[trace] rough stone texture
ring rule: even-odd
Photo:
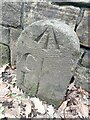
[[[16,47],[18,39],[19,36],[22,30],[18,29],[17,30],[12,28],[11,27],[10,34],[10,42],[11,56],[11,64],[14,65],[12,64],[16,63]]]
[[[51,19],[55,18],[53,19],[58,19],[64,21],[65,23],[71,25],[69,26],[73,26],[73,30],[74,29],[78,15],[79,15],[80,8],[71,6],[60,6],[60,7],[56,5],[52,5],[47,3],[40,2],[42,3],[38,2],[40,3],[35,3],[27,2],[29,3],[25,3],[24,20],[24,25],[26,26],[38,20],[44,20]],[[79,26],[78,25],[77,34],[80,40],[80,42],[85,43],[87,46],[88,44],[88,25],[90,24],[88,24],[90,13],[88,9],[86,9],[84,16],[84,17],[81,22]],[[81,2],[78,0],[77,0],[77,2]],[[85,2],[89,2],[87,1],[82,1]],[[72,1],[74,0],[70,0]]]
[[[2,2],[0,2],[0,24],[2,20]]]
[[[8,55],[9,53],[8,48],[9,47],[5,46],[10,44],[9,33],[9,29],[4,27],[0,26],[0,38],[1,36],[0,41],[0,66],[4,64],[8,63]],[[5,43],[7,45],[2,45],[1,43]],[[2,64],[1,65],[1,63],[2,63]]]
[[[75,84],[77,87],[81,87],[80,86],[87,91],[90,92],[90,68],[87,68],[83,66],[78,66],[78,67],[75,73]]]
[[[86,51],[86,53],[83,58],[81,63],[82,65],[83,66],[89,68],[90,68],[90,50]]]
[[[9,35],[9,29],[5,27],[0,26],[0,31],[2,31],[2,36],[0,40],[0,42],[7,44],[11,43],[10,42]]]
[[[8,63],[8,54],[9,52],[7,46],[1,45],[0,43],[0,52],[1,50],[0,55],[0,65],[1,67],[3,63],[4,64]]]
[[[2,39],[0,39],[0,42],[4,43],[8,45],[9,45],[11,52],[11,64],[14,64],[16,60],[16,43],[19,36],[22,30],[20,29],[20,25],[23,25],[21,24],[23,17],[22,15],[21,17],[21,10],[22,2],[2,2],[2,21],[0,23],[2,26],[1,28],[0,26],[0,31],[2,31]]]
[[[44,21],[39,21],[34,23],[30,26],[27,27],[22,33],[19,38],[17,50],[17,58],[18,56],[17,63],[17,75],[18,83],[19,88],[21,88],[27,93],[32,96],[34,96],[36,95],[45,100],[51,103],[56,104],[62,100],[64,96],[66,88],[71,78],[72,74],[72,68],[74,69],[75,67],[80,54],[80,50],[79,41],[77,36],[71,28],[67,25],[60,21],[52,20],[48,20]]]
[[[90,20],[90,12],[88,8],[86,12],[85,10],[84,16],[79,26],[78,27],[77,31],[76,32],[80,40],[80,42],[90,47],[90,41],[89,43],[90,39],[89,36],[90,22],[89,24]]]
[[[80,9],[75,7],[70,6],[66,6],[60,7],[55,5],[51,5],[51,4],[43,2],[39,3],[37,3],[37,0],[33,0],[30,2],[32,0],[27,0],[29,1],[24,3],[23,9],[25,10],[21,10],[22,6],[22,1],[18,0],[13,2],[9,0],[6,0],[6,2],[2,1],[1,3],[0,1],[0,23],[1,23],[5,24],[4,27],[0,28],[0,37],[1,35],[2,37],[1,32],[3,32],[3,39],[4,40],[0,39],[0,42],[5,42],[7,45],[9,40],[11,51],[11,58],[12,64],[13,64],[16,58],[16,52],[15,54],[16,48],[16,42],[19,35],[17,34],[22,31],[18,26],[15,30],[13,27],[14,26],[22,25],[22,28],[24,25],[24,28],[34,22],[38,20],[56,19],[62,20],[66,23],[72,26],[73,26],[73,30],[74,28],[78,14]],[[79,37],[80,41],[81,42],[87,45],[87,44],[90,45],[88,33],[88,28],[89,24],[88,22],[90,18],[90,13],[88,9],[86,9],[83,20],[82,20],[80,25],[79,25],[77,30],[76,32]],[[89,56],[88,52],[84,57],[82,61],[82,65],[86,67],[88,67],[89,63]],[[2,51],[4,51],[5,50],[1,50],[0,53],[0,61],[3,61],[2,56]],[[78,1],[76,2],[84,1],[82,2],[87,2],[90,0],[77,0]],[[8,29],[10,29],[10,36],[8,40],[8,37]],[[6,23],[7,24],[11,25],[5,27]],[[71,1],[76,1],[76,0],[69,0]],[[8,59],[7,57],[6,64]],[[48,2],[48,0],[46,1]],[[65,0],[61,0],[63,1]],[[7,53],[8,55],[8,52]]]
[[[21,1],[20,3],[18,2],[2,2],[2,23],[16,26],[20,24],[20,14],[21,16],[20,11],[20,9],[21,5],[20,7]]]
[[[22,30],[18,29],[9,28],[0,26],[1,36],[0,42],[3,43],[4,43],[10,46],[11,52],[11,63],[14,64],[16,60],[16,43],[19,36]],[[6,63],[8,59],[9,58],[7,58]],[[1,58],[3,58],[2,56]],[[4,48],[3,47],[3,49],[4,49]],[[4,53],[4,50],[3,51]],[[1,54],[2,54],[2,53],[1,52]],[[6,54],[6,53],[5,52],[5,54]]]
[[[18,37],[19,36],[15,34],[18,34],[19,30],[21,31],[19,24],[23,29],[32,23],[39,20],[56,19],[62,20],[66,23],[72,26],[73,26],[73,30],[74,28],[78,14],[80,9],[75,7],[69,6],[65,6],[61,7],[54,5],[49,4],[47,0],[47,2],[41,2],[41,3],[34,0],[34,1],[29,2],[29,1],[22,4],[23,3],[19,1],[17,2],[10,2],[8,1],[4,2],[0,3],[1,7],[0,14],[2,17],[0,17],[2,20],[0,23],[3,23],[4,26],[2,30],[3,32],[3,40],[2,42],[8,43],[8,40],[9,40],[11,44],[10,43],[11,53],[11,57],[12,65],[14,62],[16,57],[15,52],[16,51],[13,46],[16,46],[16,42],[13,42],[11,41],[16,39],[15,35],[16,36]],[[87,24],[88,14],[85,14],[84,18],[79,27],[78,26],[77,34],[79,37],[81,42],[87,44],[88,40],[87,33],[88,35],[88,29],[86,29]],[[11,40],[7,39],[7,31],[8,27],[10,30],[10,39]],[[14,26],[16,30],[13,31],[13,39],[11,38],[12,36],[12,30]],[[1,38],[0,40],[1,42]],[[14,52],[14,56],[13,54]],[[87,9],[86,10],[87,12]],[[8,25],[10,26],[7,26]]]
[[[35,21],[42,20],[53,19],[51,18],[56,19],[63,20],[64,22],[74,27],[75,25],[76,20],[80,9],[78,8],[76,8],[71,6],[67,7],[69,6],[64,6],[58,7],[60,6],[53,5],[46,3],[41,2],[35,3],[27,2],[29,3],[25,3],[25,7],[24,14],[25,12],[24,17],[24,23],[26,27],[29,23],[30,24]]]

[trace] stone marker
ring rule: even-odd
[[[35,95],[48,102],[52,104],[56,105],[62,100],[64,96],[69,82],[72,76],[72,71],[75,67],[80,54],[80,50],[79,41],[77,36],[74,32],[69,26],[62,22],[57,20],[44,20],[46,21],[40,20],[42,21],[35,22],[26,28],[21,34],[18,40],[17,49],[17,85],[22,89],[29,95],[31,96],[35,96]]]

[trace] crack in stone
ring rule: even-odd
[[[21,25],[16,26],[3,23],[0,23],[1,26],[8,28],[21,29],[22,29],[21,26]]]
[[[37,87],[35,95],[37,97],[38,92],[40,83],[40,80],[37,84]]]
[[[56,2],[52,2],[53,5],[66,6],[71,6],[83,8],[90,8],[90,3],[88,2],[70,2],[66,1],[68,2],[63,1],[65,2],[62,1],[58,2],[60,1]]]
[[[56,44],[54,45],[56,45],[56,49],[60,49],[59,44],[57,40],[55,32],[53,28],[52,28],[54,36],[54,39]]]
[[[69,80],[69,84],[73,83],[75,79],[74,77],[75,75],[76,70],[78,69],[78,64],[80,67],[82,62],[84,55],[85,57],[86,51],[84,51],[81,56],[77,63],[76,67],[75,68],[72,76],[70,82]]]
[[[24,11],[24,2],[22,2],[21,8],[21,12],[20,21],[20,25],[23,30],[24,28],[24,24],[23,26],[24,21],[23,23]]]
[[[77,28],[81,22],[84,16],[85,8],[81,8],[78,16],[76,22],[74,30],[76,33]]]
[[[81,56],[77,63],[77,65],[75,69],[74,70],[74,75],[76,70],[77,70],[79,64],[80,67],[82,62],[84,55],[85,57],[86,51],[84,51]]]
[[[8,51],[9,49],[8,55],[8,59],[9,65],[11,68],[11,51],[9,47]],[[8,29],[8,45],[10,45],[10,29]]]
[[[37,84],[37,88],[35,96],[37,96],[39,90],[40,82],[40,77],[42,73],[43,66],[44,60],[44,58],[42,58],[41,65],[41,74],[40,72],[39,80]]]
[[[20,84],[24,85],[24,84],[25,72],[21,71],[22,73],[22,83]]]
[[[20,13],[21,11],[20,21],[20,25],[16,26],[3,23],[0,23],[0,25],[4,27],[17,29],[22,29],[23,31],[24,27],[24,24],[23,26],[24,20],[23,22],[24,12],[24,2],[22,2],[21,8]],[[12,5],[12,7],[13,7],[13,6]]]
[[[85,57],[86,51],[84,51],[82,55],[81,56],[81,57],[78,62],[78,63],[76,64],[81,65],[84,55]]]
[[[26,90],[31,90],[32,88],[32,87],[28,89],[24,84],[25,78],[25,74],[27,74],[23,71],[21,71],[22,73],[22,82],[21,83]],[[19,87],[19,89],[22,89],[23,91],[23,89]],[[28,93],[26,92],[25,92],[26,94]]]
[[[80,48],[87,49],[85,50],[90,50],[90,46],[86,45],[82,43],[80,43]]]
[[[8,49],[8,61],[10,68],[11,66],[11,56],[10,43],[10,29],[8,29],[8,44],[1,42],[0,43],[1,44],[7,47]]]

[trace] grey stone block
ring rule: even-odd
[[[21,11],[20,13],[21,6],[21,2],[3,2],[2,5],[2,20],[3,24],[7,24],[11,25],[16,26],[20,25],[20,21]]]
[[[86,46],[90,46],[90,42],[88,41],[90,41],[89,36],[89,27],[90,27],[89,23],[90,19],[90,17],[89,13],[90,15],[89,10],[87,10],[86,12],[85,10],[84,16],[79,26],[78,27],[76,32],[79,38],[81,43],[85,44]]]
[[[7,45],[9,45],[10,44],[9,31],[7,28],[0,26],[0,37],[2,37],[0,38],[0,66],[7,63],[10,61],[8,60],[9,58],[8,58],[8,55],[9,55],[9,49],[8,48]],[[1,43],[4,43],[4,44]],[[5,45],[4,45],[5,44]]]
[[[11,28],[10,31],[10,42],[11,56],[11,64],[14,65],[12,64],[16,63],[16,50],[18,38],[22,30],[18,29],[15,29]]]
[[[8,63],[8,53],[9,55],[8,47],[1,44],[0,45],[0,66],[2,66],[4,64]]]
[[[24,25],[26,26],[32,23],[33,22],[40,20],[54,19],[58,19],[63,21],[67,24],[69,24],[74,27],[76,22],[77,17],[80,9],[78,8],[77,8],[70,6],[59,6],[61,7],[54,5],[48,4],[48,2],[44,3],[45,2],[37,2],[36,4],[31,2],[27,2],[29,3],[25,3],[24,16]]]
[[[0,26],[1,37],[0,42],[4,43],[9,45],[10,43],[10,33],[8,28]]]
[[[4,43],[10,46],[11,54],[11,64],[14,64],[16,60],[16,43],[20,34],[22,30],[21,29],[17,29],[9,28],[11,29],[4,27],[0,26],[0,30],[1,34],[0,32],[1,36],[0,42],[3,43]],[[7,57],[7,59],[8,59],[8,58]]]
[[[72,76],[72,71],[75,67],[80,54],[80,50],[79,41],[77,36],[73,30],[73,29],[64,23],[57,20],[47,20],[45,21],[39,21],[32,24],[25,29],[21,34],[18,40],[17,49],[17,85],[27,93],[28,95],[33,96],[37,95],[38,96],[42,99],[54,104],[56,104],[60,102],[63,98],[65,94],[67,86]]]
[[[90,50],[88,50],[86,54],[84,56],[82,60],[82,63],[81,64],[85,67],[86,67],[90,68]]]
[[[80,66],[76,69],[78,70],[75,72],[75,85],[78,87],[80,87],[89,92],[90,92],[90,65],[89,68],[83,67],[84,66]]]

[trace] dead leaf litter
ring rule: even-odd
[[[48,104],[44,101],[42,101],[38,98],[34,97],[26,97],[25,93],[17,87],[16,83],[16,67],[14,67],[15,69],[11,69],[8,65],[7,63],[6,65],[2,65],[4,66],[0,68],[0,118],[83,118],[88,118],[90,113],[89,112],[89,108],[90,104],[89,99],[90,101],[90,97],[89,93],[82,88],[80,87],[76,87],[74,84],[74,82],[70,84],[68,88],[67,87],[67,92],[64,98],[64,99],[61,104],[57,109],[52,105]]]

